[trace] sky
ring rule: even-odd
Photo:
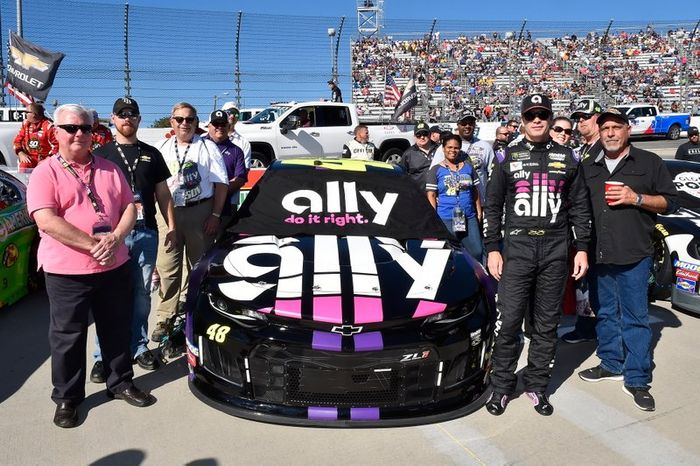
[[[423,0],[384,0],[385,18],[400,19],[414,19],[497,20],[515,20],[528,19],[577,21],[582,20],[670,20],[675,19],[696,20],[700,19],[700,6],[695,11],[695,18],[688,14],[689,8],[665,8],[666,5],[697,4],[697,0],[689,0],[685,2],[664,2],[644,0],[624,1],[604,1],[598,0],[566,2],[559,0],[541,0],[532,3],[537,6],[528,10],[524,1],[502,0],[496,1],[442,0],[436,3],[440,8],[429,8],[430,2]],[[329,0],[325,1],[307,0],[197,0],[198,8],[213,10],[242,11],[250,13],[285,14],[307,16],[345,16],[350,18],[355,16],[356,2],[351,0]],[[167,6],[174,8],[193,8],[192,0],[168,0]],[[149,0],[130,0],[129,4],[147,6],[165,6],[163,1]],[[108,0],[109,3],[123,4],[119,1]]]

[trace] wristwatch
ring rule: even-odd
[[[641,206],[642,204],[643,198],[642,194],[637,194],[637,198],[635,204],[637,206]]]

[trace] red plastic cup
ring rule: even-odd
[[[605,193],[606,193],[613,187],[620,187],[624,186],[624,182],[614,181],[606,181],[605,184]],[[606,202],[609,204],[612,202],[606,198]]]

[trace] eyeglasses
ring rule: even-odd
[[[518,127],[518,124],[512,123],[514,124],[508,124],[507,127],[516,128]]]
[[[575,119],[575,120],[582,121],[588,120],[594,116],[594,114],[580,113],[580,115],[579,113]]]
[[[57,127],[62,129],[70,134],[76,134],[79,130],[83,133],[92,133],[92,125],[84,124],[86,125],[65,124],[61,125],[56,125]]]
[[[226,110],[227,114],[234,117],[238,118],[239,114],[239,112],[234,110]]]
[[[228,122],[216,121],[218,122],[212,122],[210,123],[213,127],[218,128],[225,128],[228,124]]]
[[[560,133],[563,132],[567,135],[570,136],[573,134],[573,130],[570,128],[563,128],[559,126],[554,126],[550,129],[556,133]]]
[[[117,118],[124,119],[132,118],[136,118],[140,115],[138,113],[130,112],[121,112],[115,116],[119,117]]]
[[[415,137],[420,138],[427,137],[425,138],[429,137],[429,133],[419,133],[415,135]]]
[[[523,114],[523,119],[528,121],[532,121],[536,118],[539,118],[541,120],[548,120],[552,114],[548,111],[544,110],[540,110],[538,111],[529,111]]]
[[[177,116],[173,116],[172,119],[175,120],[177,124],[181,124],[185,122],[189,124],[193,123],[195,121],[196,117],[192,116],[187,117]]]

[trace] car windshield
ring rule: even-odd
[[[254,187],[239,210],[239,221],[228,230],[245,234],[287,236],[302,235],[373,236],[393,238],[397,240],[418,239],[450,239],[451,236],[436,214],[423,191],[401,170],[379,163],[345,163],[338,161],[276,162]]]
[[[274,107],[270,107],[265,109],[256,115],[246,122],[250,124],[261,123],[269,123],[273,122],[282,114],[287,111],[291,107],[287,106],[276,106]]]

